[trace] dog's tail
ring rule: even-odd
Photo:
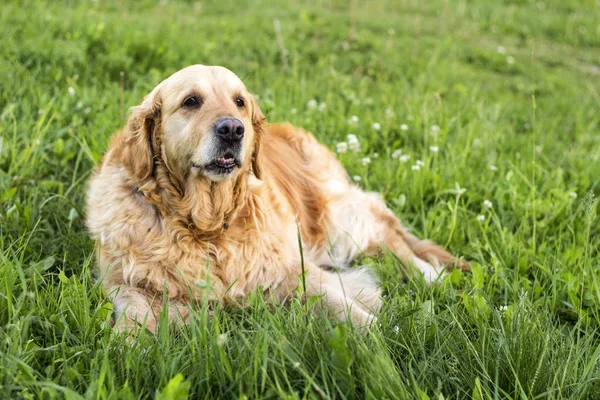
[[[404,228],[402,230],[402,236],[404,240],[416,255],[420,258],[429,262],[434,265],[445,266],[447,270],[458,269],[465,271],[470,271],[469,263],[456,257],[442,247],[429,240],[421,240]]]

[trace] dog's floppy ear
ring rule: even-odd
[[[132,108],[130,117],[125,128],[124,136],[123,165],[127,168],[139,187],[154,179],[153,175],[154,161],[155,147],[158,141],[155,132],[160,124],[161,105],[159,91],[157,86],[149,95],[145,97],[141,105]]]
[[[266,134],[267,122],[266,118],[262,112],[254,96],[251,96],[252,111],[252,121],[254,133],[254,140],[251,164],[253,173],[256,178],[262,179],[262,142]]]

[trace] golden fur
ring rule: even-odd
[[[200,299],[220,300],[242,304],[248,293],[259,288],[281,301],[294,294],[302,271],[302,261],[298,243],[298,230],[302,238],[308,295],[323,295],[323,301],[333,312],[360,325],[369,324],[380,309],[380,293],[376,281],[366,269],[347,269],[351,260],[361,253],[375,253],[381,248],[390,249],[404,264],[416,266],[430,283],[447,267],[467,265],[433,243],[419,240],[407,232],[377,194],[364,192],[354,185],[334,155],[311,135],[289,124],[268,125],[256,102],[233,72],[220,67],[192,66],[176,73],[157,86],[132,112],[126,127],[115,135],[103,160],[91,180],[88,195],[88,229],[97,243],[99,276],[114,302],[119,328],[128,330],[137,319],[151,330],[155,329],[164,293],[169,302],[171,318],[185,321],[190,316],[187,306]],[[215,145],[213,126],[218,118],[231,117],[241,121],[245,127],[239,168],[224,178],[189,166],[208,157]],[[187,109],[180,104],[191,93],[203,100],[200,109]],[[233,100],[243,97],[247,103],[241,108]]]

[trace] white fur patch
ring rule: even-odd
[[[330,179],[326,184],[326,188],[331,194],[338,195],[343,194],[347,189],[347,185],[337,179]]]
[[[413,265],[421,271],[426,282],[430,284],[442,278],[445,274],[443,269],[434,267],[433,265],[413,255],[411,258]]]

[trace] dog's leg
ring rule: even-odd
[[[372,238],[371,247],[375,246],[387,248],[396,254],[403,263],[412,265],[422,272],[426,281],[430,283],[434,281],[446,270],[457,268],[468,270],[468,263],[457,258],[440,246],[428,240],[420,240],[406,230],[399,220],[380,198],[372,197],[369,207],[379,234]]]
[[[378,194],[365,192],[355,187],[350,187],[344,197],[335,200],[331,205],[332,228],[329,233],[332,239],[332,252],[334,260],[344,260],[348,261],[361,252],[374,255],[380,248],[390,249],[405,265],[411,265],[420,270],[428,283],[435,281],[446,269],[459,268],[468,271],[468,263],[458,259],[441,247],[428,240],[420,240],[408,232]]]
[[[156,294],[151,297],[141,289],[128,286],[120,286],[112,288],[109,292],[114,306],[115,330],[133,333],[136,327],[140,326],[144,327],[155,334],[159,321],[159,316],[163,308],[162,295]],[[170,323],[174,322],[185,323],[189,315],[189,310],[181,305],[169,301],[168,306],[168,318]]]
[[[341,318],[349,320],[359,327],[367,327],[376,319],[375,315],[379,312],[381,305],[380,290],[374,277],[365,269],[356,269],[351,271],[331,272],[315,266],[311,265],[306,268],[306,291],[309,296],[321,295],[328,308]]]

